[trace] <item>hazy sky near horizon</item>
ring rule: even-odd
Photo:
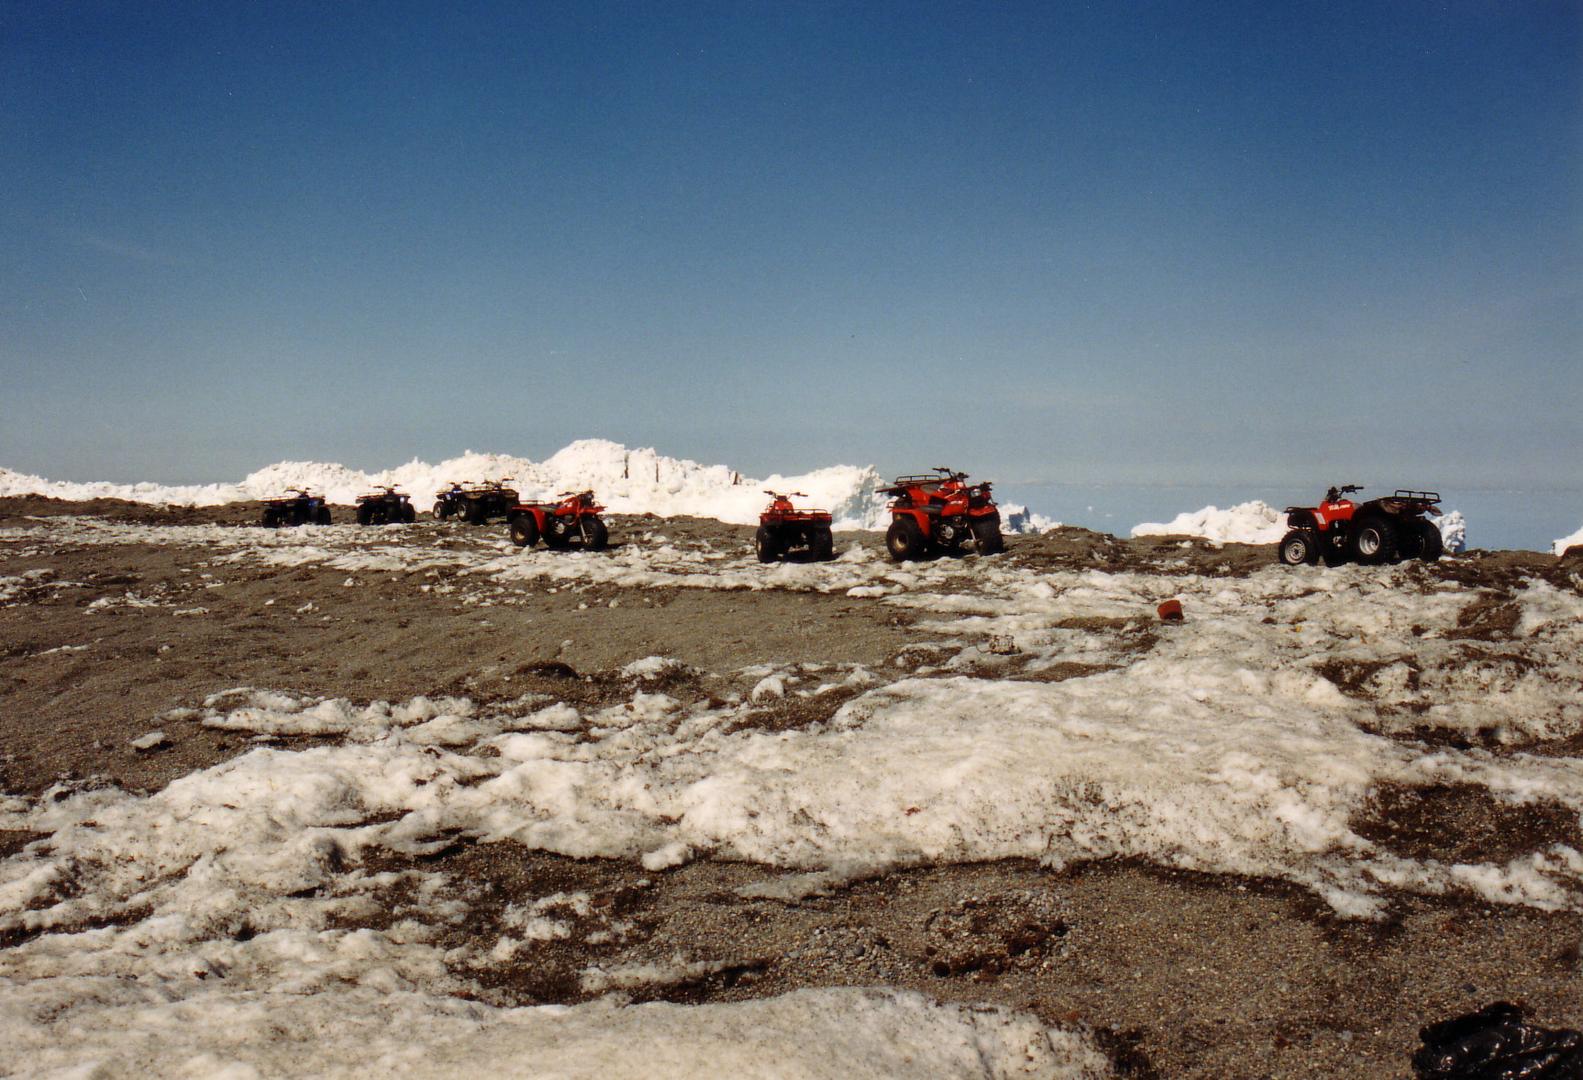
[[[622,4],[0,3],[0,465],[62,479],[230,480],[277,459],[315,459],[373,468],[479,449],[542,457],[577,437],[598,436],[763,474],[847,461],[905,471],[948,462],[1006,482],[1321,483],[1583,487],[1583,11],[1577,2]]]

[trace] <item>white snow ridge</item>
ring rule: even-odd
[[[883,519],[884,499],[874,493],[882,478],[872,467],[838,465],[795,476],[744,477],[726,465],[706,465],[662,455],[652,449],[631,449],[606,439],[577,440],[541,463],[515,456],[472,452],[433,465],[417,460],[382,471],[362,472],[343,465],[311,462],[281,462],[258,470],[238,483],[170,486],[147,482],[131,484],[57,482],[0,468],[0,496],[36,494],[71,500],[114,498],[150,503],[213,505],[262,498],[303,486],[326,495],[331,503],[348,504],[373,487],[396,484],[422,505],[442,486],[510,476],[526,498],[544,498],[561,491],[593,489],[614,513],[690,514],[735,523],[755,523],[765,502],[764,489],[806,491],[809,502],[831,510],[841,528],[872,528]]]

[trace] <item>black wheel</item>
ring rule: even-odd
[[[374,517],[374,509],[370,504],[364,503],[358,503],[355,513],[357,524],[361,526],[366,526],[372,524]]]
[[[451,509],[449,501],[444,499],[440,499],[435,502],[432,513],[435,520],[445,520],[451,516]]]
[[[976,549],[979,555],[992,555],[1004,551],[1004,541],[1000,528],[999,521],[995,518],[984,518],[973,522],[972,528]]]
[[[1307,529],[1294,529],[1287,533],[1278,546],[1278,561],[1286,566],[1313,565],[1319,561],[1319,544],[1314,534]]]
[[[1391,521],[1382,517],[1370,517],[1356,525],[1352,539],[1352,554],[1360,564],[1376,565],[1395,561],[1398,549],[1396,528]]]
[[[278,511],[273,508],[267,508],[262,512],[261,525],[265,528],[278,529],[281,524],[281,520]]]
[[[897,561],[909,561],[921,558],[925,552],[926,542],[922,532],[911,517],[898,516],[894,518],[886,534],[886,546],[891,557]]]
[[[485,509],[480,499],[468,499],[462,503],[462,515],[465,522],[472,525],[483,525],[486,519]]]
[[[589,551],[603,551],[608,545],[608,530],[604,522],[596,515],[584,515],[579,524],[584,548]]]
[[[1437,562],[1444,553],[1444,542],[1442,534],[1438,526],[1431,521],[1420,519],[1418,523],[1419,531],[1421,536],[1420,547],[1417,557],[1424,562]]]
[[[533,514],[524,512],[513,515],[510,520],[509,533],[512,543],[519,547],[532,547],[539,539],[539,532],[536,520]]]
[[[833,537],[830,528],[819,528],[812,531],[810,542],[810,551],[812,558],[818,561],[827,561],[834,558]]]
[[[327,506],[320,506],[314,514],[314,524],[326,526],[332,524],[331,512]]]
[[[416,508],[409,502],[401,504],[399,508],[399,520],[403,523],[410,524],[415,523],[417,514]]]
[[[760,563],[769,563],[775,561],[781,554],[779,539],[774,530],[761,524],[755,532],[754,544],[757,558]]]

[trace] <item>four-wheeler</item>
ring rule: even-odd
[[[413,523],[416,519],[416,512],[407,494],[398,492],[394,487],[386,486],[381,491],[358,496],[356,504],[356,520],[359,525],[383,525],[389,523]]]
[[[278,528],[282,526],[298,526],[308,524],[331,525],[330,511],[323,497],[311,494],[308,489],[293,489],[294,494],[264,500],[261,524],[267,528]]]
[[[532,547],[541,537],[549,548],[564,549],[576,544],[589,551],[603,550],[608,544],[608,529],[599,515],[606,508],[597,504],[592,491],[564,492],[557,495],[558,502],[534,502],[518,503],[510,508],[508,516],[510,539],[518,547]]]
[[[508,476],[498,480],[466,484],[454,484],[438,492],[433,511],[435,518],[441,520],[456,516],[471,524],[480,525],[495,517],[508,517],[519,500],[519,492],[503,485],[512,478]]]
[[[802,492],[781,493],[766,491],[771,496],[772,502],[761,514],[754,542],[759,563],[768,563],[787,554],[794,548],[805,549],[812,559],[824,561],[834,558],[831,512],[820,509],[795,509],[791,497],[808,497]]]
[[[893,518],[885,539],[890,556],[897,561],[920,559],[931,549],[954,554],[970,539],[979,555],[992,555],[1004,550],[999,511],[991,496],[991,483],[966,484],[967,474],[936,466],[932,474],[899,476],[880,493],[894,497],[889,508]]]
[[[1438,527],[1424,515],[1440,515],[1439,493],[1398,488],[1390,497],[1358,503],[1347,496],[1364,489],[1358,485],[1331,487],[1318,507],[1286,507],[1289,530],[1278,546],[1278,560],[1285,565],[1316,564],[1322,557],[1327,566],[1336,566],[1351,560],[1370,565],[1417,559],[1433,563],[1443,555],[1443,539]]]

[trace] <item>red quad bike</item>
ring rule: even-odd
[[[754,541],[758,561],[768,563],[788,554],[793,548],[804,548],[813,560],[824,561],[834,558],[831,512],[820,509],[795,509],[791,497],[807,497],[805,493],[793,492],[785,494],[768,491],[773,501],[761,514]]]
[[[393,487],[384,487],[381,491],[357,496],[356,519],[359,526],[411,523],[416,521],[416,510],[411,504],[409,496],[399,492]]]
[[[1352,559],[1367,566],[1416,559],[1435,562],[1443,555],[1443,539],[1437,526],[1425,515],[1440,515],[1439,493],[1398,488],[1390,497],[1356,503],[1347,496],[1364,489],[1359,485],[1331,487],[1318,507],[1287,507],[1289,531],[1278,546],[1278,560],[1286,565],[1316,564],[1322,557],[1327,566],[1338,566]]]
[[[893,519],[885,537],[888,553],[896,561],[921,559],[929,550],[955,554],[970,538],[978,555],[992,555],[1004,550],[999,511],[991,496],[991,483],[966,484],[967,474],[936,466],[932,474],[898,476],[891,485],[879,491],[894,498],[889,507]]]
[[[559,502],[517,503],[508,514],[510,538],[518,547],[532,547],[541,537],[551,549],[564,550],[576,544],[589,551],[603,550],[608,544],[608,530],[599,515],[606,508],[597,504],[591,490],[577,493],[563,492],[556,496]]]

